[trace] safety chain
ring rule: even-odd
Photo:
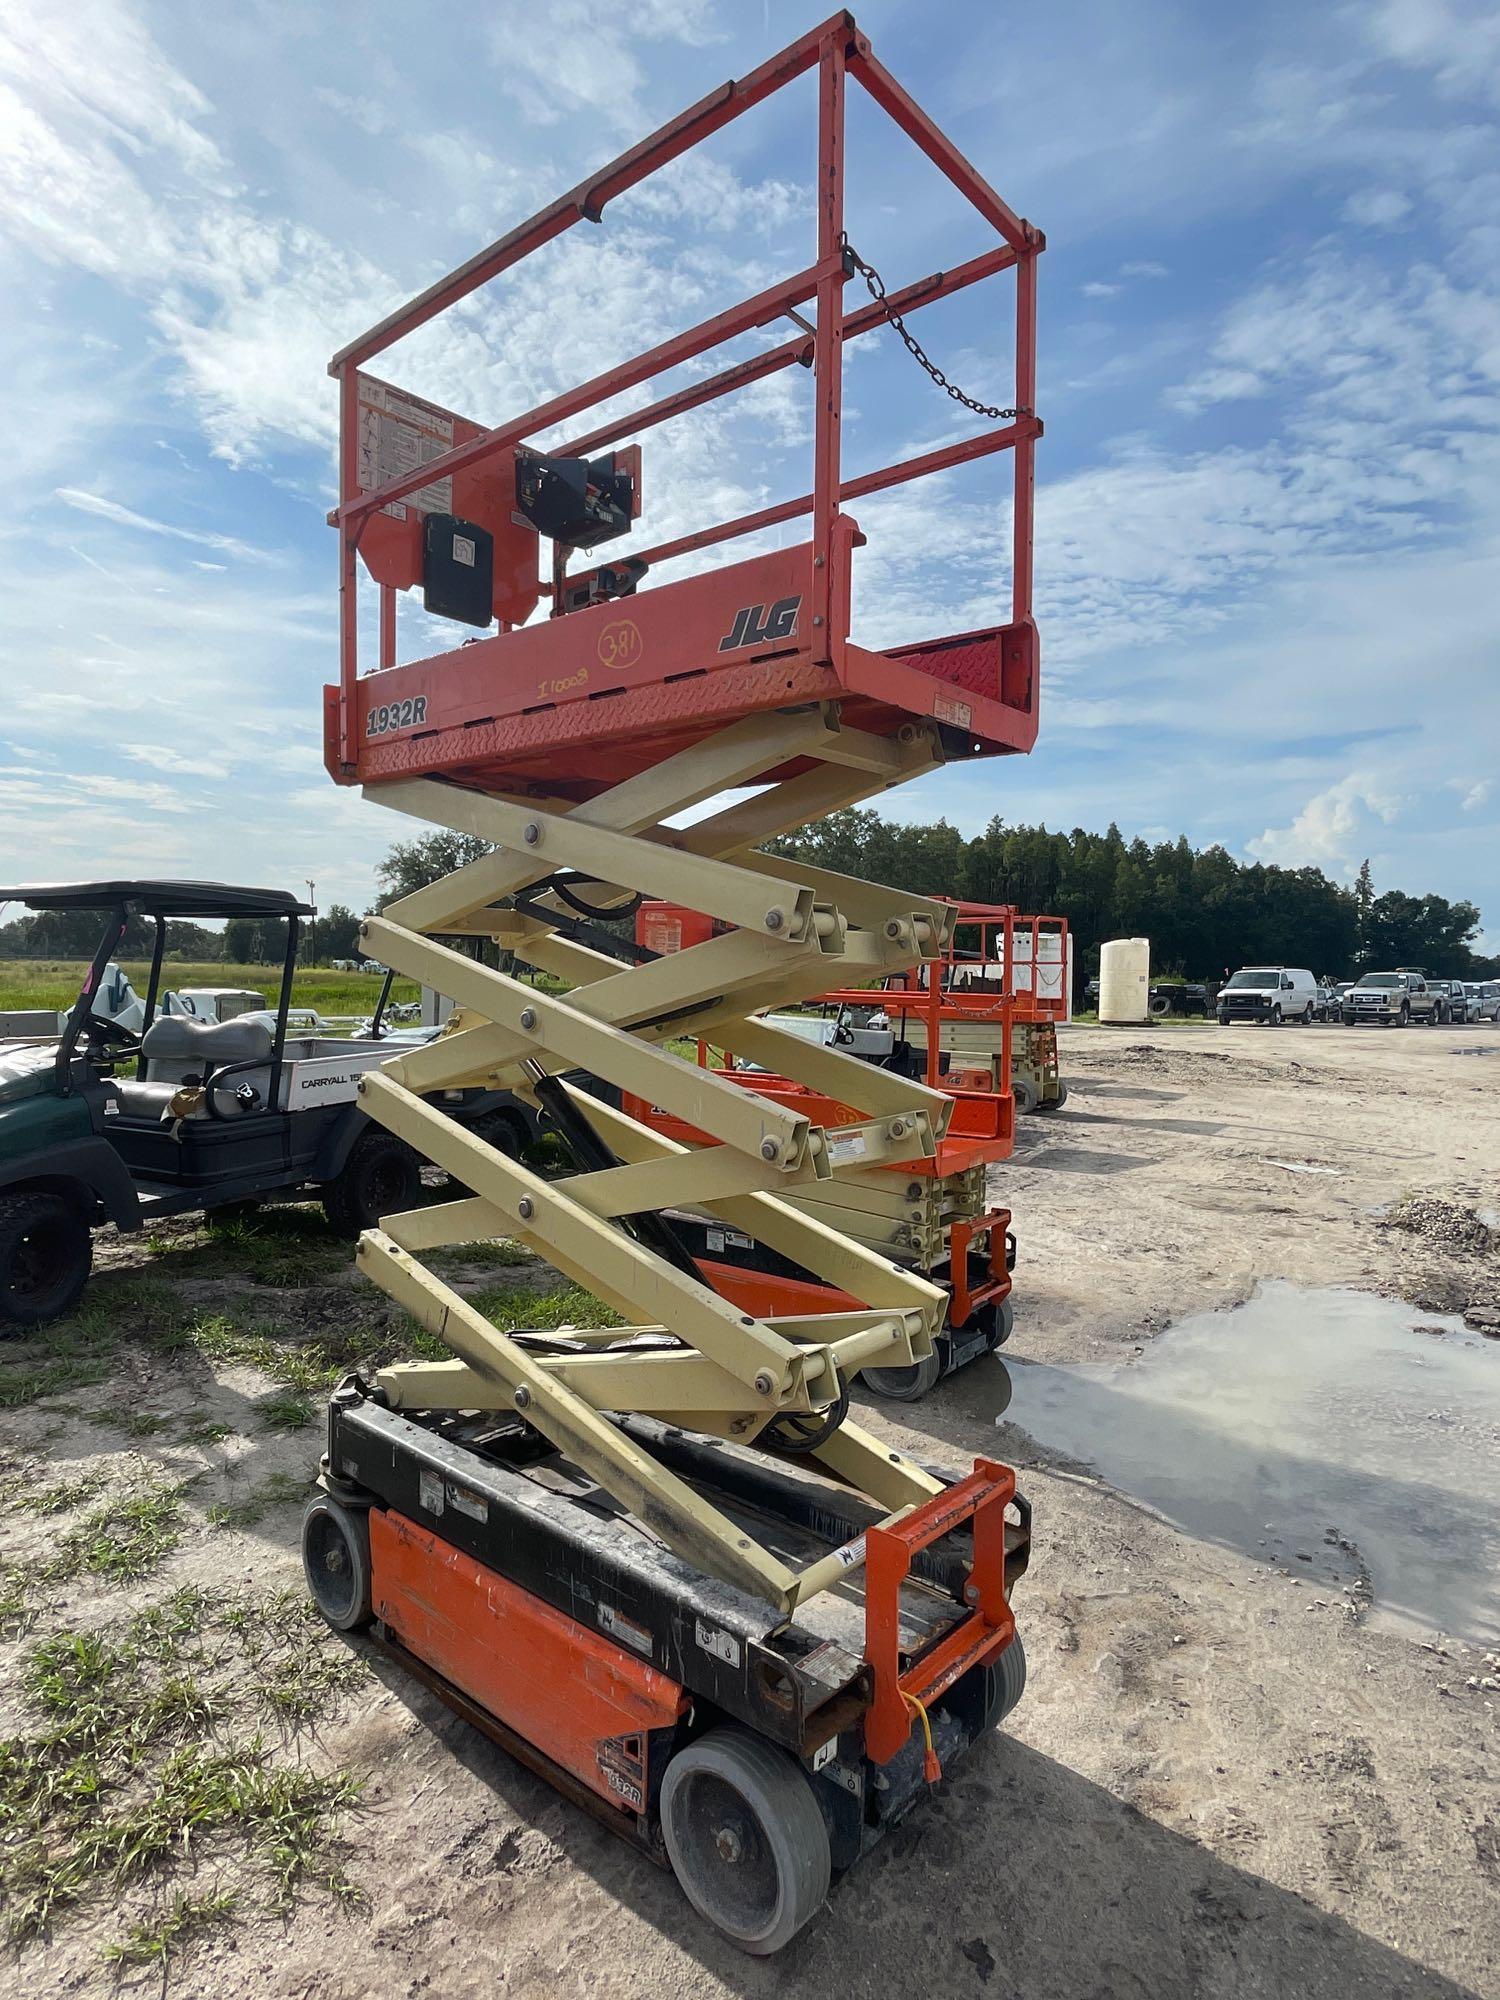
[[[885,308],[885,317],[919,365],[948,396],[975,414],[994,420],[1010,420],[1034,414],[1028,409],[990,406],[979,402],[949,380],[944,372],[930,358],[909,330],[901,316],[890,306],[884,281],[876,268],[862,260],[844,233],[841,242],[846,271],[860,273],[864,278],[872,298]]]

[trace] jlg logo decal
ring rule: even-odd
[[[763,604],[750,604],[738,610],[729,633],[719,642],[718,650],[722,652],[791,638],[794,634],[802,599],[801,594],[776,601],[767,609]]]
[[[642,658],[644,647],[638,627],[631,620],[616,620],[605,626],[600,634],[597,646],[598,659],[607,667],[622,669],[636,664]]]

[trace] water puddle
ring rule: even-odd
[[[1410,1631],[1440,1630],[1487,1646],[1500,1642],[1500,1348],[1451,1317],[1423,1315],[1405,1304],[1339,1288],[1312,1292],[1275,1280],[1234,1311],[1197,1314],[1168,1331],[1140,1357],[1120,1365],[1064,1369],[1008,1358],[1014,1389],[1008,1418],[1048,1448],[1091,1466],[1114,1488],[1141,1501],[1192,1535],[1222,1543],[1291,1572],[1311,1595],[1372,1591],[1377,1615]]]

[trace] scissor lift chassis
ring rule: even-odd
[[[946,1486],[927,1527],[882,1528],[880,1510],[804,1468],[640,1420],[623,1420],[647,1448],[764,1537],[827,1553],[873,1540],[841,1589],[820,1594],[793,1619],[676,1559],[590,1480],[515,1418],[394,1413],[351,1380],[332,1399],[322,1485],[332,1504],[367,1523],[368,1590],[341,1625],[373,1620],[374,1638],[458,1712],[657,1862],[667,1866],[660,1811],[663,1774],[676,1751],[724,1725],[751,1731],[800,1765],[827,1827],[832,1875],[841,1875],[912,1807],[933,1774],[892,1672],[922,1704],[934,1754],[945,1770],[1000,1721],[1019,1695],[1025,1664],[1004,1601],[1029,1560],[1030,1512],[1008,1469],[983,1462],[966,1479]],[[975,1624],[971,1607],[982,1591],[998,1621],[987,1631]],[[898,1748],[878,1762],[869,1746],[887,1747],[894,1698]]]
[[[340,681],[324,693],[329,773],[381,805],[487,843],[481,857],[366,921],[365,950],[456,1002],[444,1034],[361,1080],[363,1108],[473,1191],[467,1198],[388,1217],[360,1243],[360,1266],[457,1357],[394,1365],[334,1396],[326,1484],[304,1523],[309,1582],[336,1623],[364,1616],[462,1712],[573,1793],[611,1809],[649,1850],[661,1840],[696,1906],[751,1951],[776,1950],[815,1909],[828,1880],[1018,1695],[1022,1660],[1006,1591],[1026,1552],[1024,1509],[1005,1549],[1014,1475],[984,1460],[954,1485],[848,1419],[848,1384],[864,1368],[928,1361],[947,1301],[941,1287],[785,1197],[824,1189],[851,1144],[867,1166],[934,1160],[954,1109],[943,1093],[777,1031],[759,1016],[844,981],[863,985],[940,956],[951,924],[945,905],[763,853],[768,839],[956,760],[1027,752],[1037,733],[1038,640],[1031,616],[1037,230],[1014,214],[878,63],[850,15],[839,13],[746,78],[727,84],[344,349],[330,366],[340,385]],[[376,356],[794,79],[813,72],[818,86],[817,261],[740,305],[491,430],[416,401],[363,373]],[[398,661],[391,541],[440,522],[457,563],[526,522],[505,503],[460,522],[464,480],[479,471],[517,500],[521,449],[602,403],[614,414],[557,450],[573,462],[798,363],[809,364],[815,416],[810,493],[628,556],[650,566],[808,514],[809,541],[623,597],[613,567],[570,577],[559,531],[548,620],[494,601],[499,630],[427,659]],[[977,257],[890,296],[904,313],[998,273],[1015,272],[1015,412],[985,431],[852,481],[840,475],[841,345],[887,322],[888,305],[845,311],[844,92],[859,81],[1002,239]],[[878,653],[850,639],[852,561],[864,540],[846,502],[1004,450],[1014,465],[1009,622]],[[422,1259],[433,1248],[508,1236],[599,1296],[624,1324],[553,1338],[496,1326]],[[767,1244],[849,1299],[848,1309],[758,1314],[720,1296],[650,1218],[685,1204]],[[425,1097],[477,1085],[508,1089],[588,1129],[583,1170],[552,1180],[440,1118]],[[625,968],[571,931],[563,911],[581,880],[606,911],[648,896],[712,913],[726,932],[665,960]],[[832,1136],[805,1108],[736,1087],[672,1052],[680,1038],[714,1038],[857,1116]],[[360,454],[370,408],[423,408],[454,443],[384,480]],[[634,389],[786,316],[798,333],[642,406]],[[743,1925],[705,1886],[700,1864],[744,1889],[762,1847],[774,1857],[775,1908]],[[380,585],[380,672],[360,674],[359,559]],[[695,1152],[617,1108],[632,1098],[665,1108],[711,1142]],[[525,983],[450,948],[478,932],[553,984]]]

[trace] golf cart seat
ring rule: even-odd
[[[229,1065],[270,1063],[274,1039],[272,1031],[265,1023],[244,1018],[223,1023],[201,1022],[189,1016],[173,1015],[157,1019],[141,1041],[140,1058],[144,1076],[137,1080],[117,1080],[115,1090],[120,1115],[158,1120],[166,1118],[174,1096],[189,1079],[199,1083]],[[227,1089],[220,1108],[228,1112],[234,1108]],[[206,1106],[191,1115],[207,1115]],[[241,1080],[254,1080],[243,1073]]]

